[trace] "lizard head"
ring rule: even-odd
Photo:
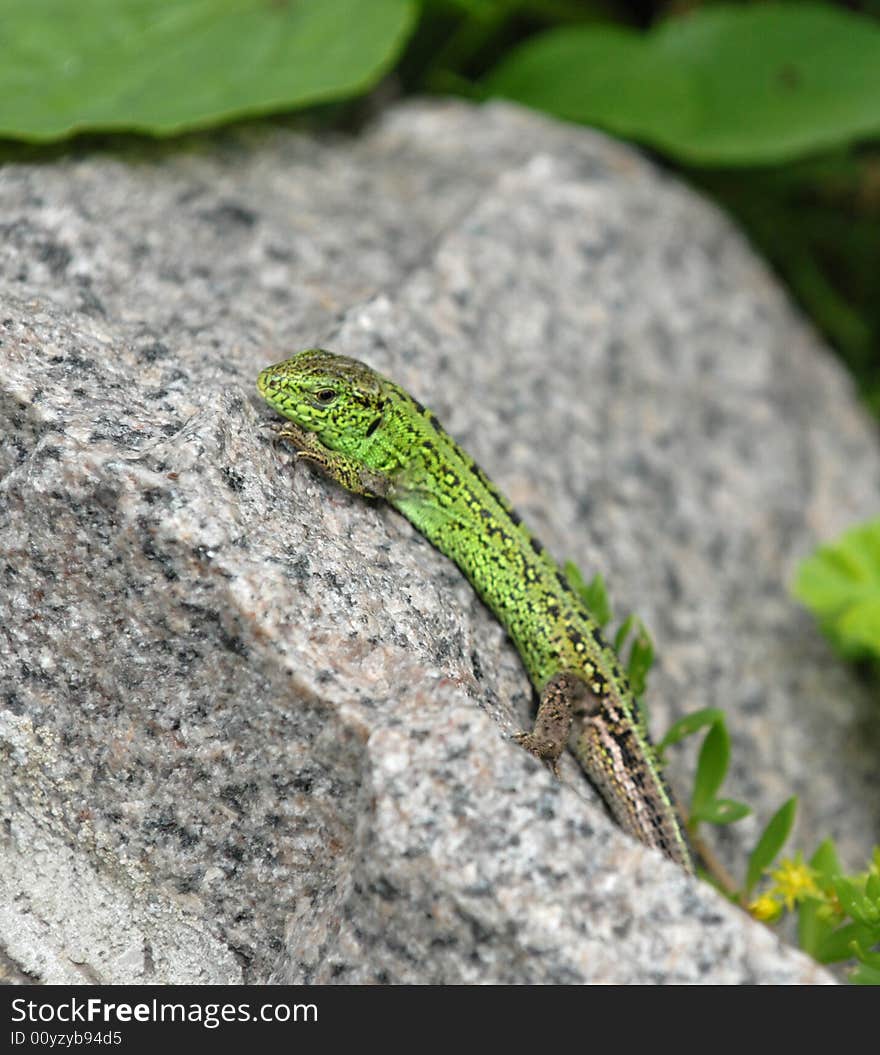
[[[302,428],[315,433],[322,444],[330,449],[356,455],[362,443],[371,436],[380,421],[386,399],[382,378],[366,365],[356,360],[320,349],[308,349],[263,370],[257,380],[258,391],[273,409]]]

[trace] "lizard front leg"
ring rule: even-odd
[[[390,478],[366,468],[353,458],[328,448],[321,444],[315,433],[305,430],[290,420],[272,427],[277,438],[291,442],[296,449],[296,456],[315,465],[324,473],[349,491],[369,497],[388,498],[392,485]]]
[[[534,756],[547,763],[552,772],[556,773],[558,758],[567,745],[574,714],[585,689],[582,681],[571,673],[561,672],[553,676],[542,691],[538,709],[532,731],[516,734],[514,739]]]

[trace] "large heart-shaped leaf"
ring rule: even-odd
[[[742,6],[716,5],[664,21],[647,34],[608,25],[557,28],[531,39],[506,58],[488,78],[489,92],[512,98],[567,119],[594,125],[652,144],[684,160],[706,164],[747,164],[777,162],[880,132],[880,27],[873,20],[825,5],[806,2],[794,4],[771,3]]]
[[[415,6],[406,0],[201,0],[0,0],[0,135],[34,141],[58,139],[83,130],[127,130],[162,135],[213,125],[242,116],[280,111],[357,94],[371,86],[397,57],[413,25]]]

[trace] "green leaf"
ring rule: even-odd
[[[834,543],[820,548],[800,565],[793,588],[794,595],[813,612],[823,629],[844,655],[854,658],[867,655],[880,656],[880,518],[850,529]]]
[[[798,907],[798,934],[800,947],[821,962],[832,962],[822,958],[822,952],[832,947],[834,942],[833,934],[840,921],[840,916],[831,913],[829,905],[818,899],[805,899]],[[842,870],[833,840],[825,839],[818,847],[808,863],[815,874],[817,885],[826,894],[834,894],[833,877],[841,874]]]
[[[648,673],[653,665],[654,657],[654,649],[653,642],[647,630],[641,620],[637,620],[637,632],[632,644],[627,665],[627,676],[633,692],[636,697],[642,697],[645,693]]]
[[[815,959],[821,960],[820,949],[829,947],[832,935],[840,920],[828,917],[825,905],[819,899],[810,898],[802,900],[798,907],[798,939],[800,947]],[[820,962],[829,962],[827,959]]]
[[[620,654],[633,625],[635,618],[634,614],[630,614],[621,624],[616,632],[613,645],[615,652]]]
[[[724,720],[715,722],[708,731],[700,751],[690,812],[692,820],[697,820],[708,810],[726,776],[730,753],[730,741]]]
[[[557,28],[532,38],[504,58],[488,78],[488,90],[566,118],[650,143],[680,158],[702,164],[753,164],[784,161],[880,132],[880,29],[871,19],[815,2],[714,5],[663,21],[647,33],[600,25]]]
[[[840,874],[840,866],[833,843],[828,839],[818,847],[809,864],[817,874],[819,886],[828,894],[836,895],[836,901],[808,900],[801,905],[799,911],[799,936],[802,947],[821,963],[839,962],[857,956],[866,970],[866,976],[880,966],[880,952],[871,951],[880,941],[880,878],[872,871],[863,875],[845,876]],[[841,910],[851,917],[850,922],[841,922]],[[878,852],[875,847],[875,862]],[[840,908],[834,909],[835,902]]]
[[[864,928],[854,923],[848,923],[824,937],[818,946],[814,954],[819,963],[833,963],[851,959],[854,954],[853,945],[866,937]]]
[[[842,874],[842,870],[833,840],[829,838],[824,840],[819,846],[810,860],[809,864],[816,874],[818,884],[823,891],[830,892],[833,888],[832,877]]]
[[[880,939],[880,906],[863,892],[857,882],[845,876],[836,876],[833,881],[834,889],[842,906],[855,922],[872,929],[877,927],[877,938]]]
[[[0,0],[0,136],[45,142],[88,129],[139,131],[162,136],[209,126],[247,115],[276,112],[355,95],[374,85],[399,54],[413,26],[416,7],[408,0],[281,0],[111,0]]]
[[[792,797],[784,803],[768,822],[763,832],[749,858],[746,880],[746,896],[748,897],[763,874],[779,853],[789,836],[794,822],[797,806],[797,797]]]
[[[832,962],[827,959],[822,959],[822,952],[833,947],[835,929],[841,922],[839,915],[832,913],[829,905],[821,900],[812,898],[803,900],[798,907],[798,936],[800,947],[820,962]],[[817,885],[826,895],[834,894],[833,878],[842,872],[833,839],[825,839],[818,847],[808,863],[815,874]]]
[[[658,753],[662,754],[667,748],[708,725],[713,725],[717,722],[724,720],[724,712],[716,708],[706,708],[690,713],[672,724],[657,746]]]
[[[567,579],[589,612],[601,627],[605,627],[611,620],[612,614],[610,603],[602,576],[598,572],[590,582],[586,584],[578,567],[573,562],[568,561],[563,568]]]
[[[718,798],[712,800],[700,807],[699,811],[691,813],[691,820],[710,823],[718,825],[725,825],[733,823],[747,816],[752,812],[750,807],[743,803],[729,799]]]

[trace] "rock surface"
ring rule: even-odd
[[[724,217],[625,147],[512,108],[417,104],[396,108],[357,141],[320,140],[269,127],[198,140],[188,151],[93,156],[0,171],[0,409],[4,422],[0,460],[0,735],[5,833],[0,869],[0,948],[6,973],[43,981],[828,982],[827,973],[613,826],[572,762],[557,782],[508,739],[529,722],[530,691],[514,650],[456,570],[390,509],[346,495],[271,445],[252,383],[260,366],[316,342],[366,359],[427,401],[510,496],[553,553],[604,573],[619,611],[637,610],[652,630],[660,656],[648,689],[655,731],[695,707],[724,706],[734,737],[734,769],[725,791],[754,805],[757,817],[728,832],[722,851],[739,872],[759,826],[790,793],[802,796],[797,837],[806,848],[834,834],[848,863],[859,864],[878,835],[877,709],[786,593],[793,565],[818,542],[876,509],[880,471],[875,436],[843,376]],[[671,760],[672,781],[687,790],[693,759],[684,751]]]

